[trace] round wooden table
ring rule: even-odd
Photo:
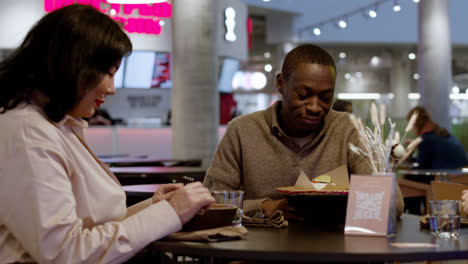
[[[428,229],[419,229],[419,216],[409,215],[403,215],[402,219],[397,224],[397,232],[395,236],[385,237],[345,236],[342,227],[326,228],[305,223],[290,222],[289,227],[282,229],[249,227],[247,236],[243,240],[209,243],[170,241],[157,241],[152,244],[153,249],[162,252],[171,252],[175,254],[200,257],[202,263],[212,263],[214,258],[223,258],[237,260],[263,261],[280,263],[289,262],[334,262],[338,263],[349,262],[413,261],[434,260],[468,259],[468,229],[462,229],[458,240],[437,239],[432,237]],[[434,244],[435,247],[419,247],[401,248],[393,246],[393,242],[412,243],[423,243]]]

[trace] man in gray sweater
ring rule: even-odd
[[[244,212],[261,211],[267,218],[277,210],[283,210],[287,218],[295,218],[294,210],[289,206],[281,193],[274,191],[278,187],[294,185],[302,169],[310,178],[323,174],[345,164],[350,174],[372,174],[372,169],[363,158],[351,152],[348,145],[350,143],[363,148],[359,140],[357,131],[349,120],[348,114],[330,110],[333,100],[336,72],[335,64],[331,56],[320,47],[310,44],[304,44],[290,51],[284,59],[281,72],[276,77],[277,88],[283,98],[265,110],[238,117],[230,122],[218,147],[214,158],[205,176],[205,185],[216,190],[227,189],[241,189],[245,190]],[[397,185],[397,210],[399,216],[403,211],[403,198]]]

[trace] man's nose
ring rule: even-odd
[[[311,113],[317,113],[321,111],[320,102],[318,96],[313,96],[307,101],[306,106],[306,110]]]

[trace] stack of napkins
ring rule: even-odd
[[[347,168],[345,164],[335,169],[322,175],[316,177],[311,180],[309,178],[301,169],[301,171],[297,180],[295,184],[295,189],[302,190],[330,191],[339,190],[349,190],[349,178]]]
[[[170,235],[164,239],[171,240],[189,241],[206,242],[215,242],[237,240],[242,239],[243,236],[248,232],[246,228],[242,226],[226,226],[222,227],[188,232],[177,232]]]
[[[287,227],[288,225],[288,221],[284,219],[284,217],[282,211],[276,211],[271,217],[267,218],[261,218],[251,217],[244,215],[242,217],[242,221],[243,225],[247,226],[256,227],[274,227],[278,228]]]

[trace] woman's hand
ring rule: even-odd
[[[168,200],[171,205],[174,209],[181,220],[182,224],[184,224],[190,220],[202,207],[206,207],[215,202],[215,199],[211,195],[208,189],[203,186],[201,182],[192,182],[174,191],[170,198]]]
[[[289,206],[289,205],[286,199],[282,199],[280,200],[266,200],[262,203],[261,208],[262,211],[265,217],[267,218],[273,215],[276,211],[281,210],[283,213],[284,218],[288,219],[292,219],[301,221],[305,220],[303,218],[296,215],[296,211],[293,207]]]
[[[461,196],[462,204],[462,208],[464,212],[468,214],[468,190],[464,190],[462,193],[462,198]]]
[[[154,194],[152,198],[152,202],[153,204],[158,202],[162,200],[167,200],[171,198],[174,194],[174,190],[175,191],[183,187],[183,184],[181,183],[176,183],[172,184],[166,184],[160,185],[158,189]]]

